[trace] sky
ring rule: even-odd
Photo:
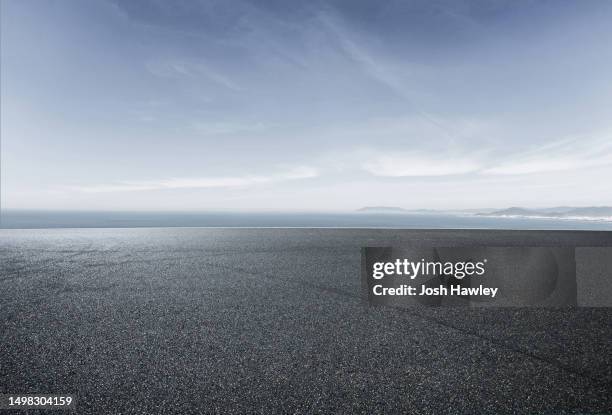
[[[317,1],[301,2],[283,1],[1,0],[1,208],[92,210],[353,210],[365,206],[446,209],[521,206],[526,207],[612,205],[612,1]]]

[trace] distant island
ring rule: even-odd
[[[492,209],[488,208],[474,209],[452,210],[416,209],[407,209],[395,206],[369,206],[358,209],[356,211],[362,213],[381,214],[439,214],[479,216],[488,217],[505,217],[538,218],[585,220],[601,220],[612,221],[612,207],[608,206],[576,207],[566,206],[562,206],[546,208],[534,208],[512,207],[504,209]]]
[[[507,217],[522,217],[545,218],[585,219],[597,219],[612,220],[612,207],[607,206],[589,207],[570,207],[564,206],[559,207],[532,209],[519,207],[511,207],[506,209],[477,213],[480,216]]]

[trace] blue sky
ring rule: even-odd
[[[390,205],[411,208],[451,208],[612,204],[612,47],[612,2],[416,1],[363,2],[209,1],[139,1],[1,0],[2,207],[53,209],[211,209],[350,210],[369,205]]]

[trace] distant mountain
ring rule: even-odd
[[[484,216],[521,216],[542,215],[538,211],[517,207],[509,207],[511,208],[484,213],[479,213],[479,215]]]
[[[438,214],[461,215],[471,215],[491,217],[509,217],[542,218],[573,219],[580,220],[607,220],[612,221],[612,207],[608,206],[580,207],[563,206],[544,208],[534,208],[512,207],[498,210],[494,209],[474,209],[452,210],[414,209],[406,209],[394,206],[368,206],[356,210],[361,213],[382,214]]]
[[[591,207],[568,207],[564,206],[562,207],[533,209],[529,209],[518,207],[511,207],[506,209],[487,212],[477,213],[481,216],[512,216],[535,217],[564,218],[591,218],[595,219],[600,218],[612,218],[612,207],[607,206]]]
[[[585,207],[575,208],[569,211],[565,212],[565,214],[570,214],[573,216],[586,216],[601,217],[603,216],[608,217],[612,217],[612,207],[602,206],[598,207]]]

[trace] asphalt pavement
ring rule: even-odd
[[[367,246],[426,244],[433,246],[499,245],[612,246],[612,234],[603,232],[420,230],[142,228],[116,229],[0,230],[0,393],[77,395],[77,412],[85,414],[294,413],[528,414],[535,413],[610,413],[612,406],[612,311],[608,308],[541,309],[369,308],[361,298],[360,247]]]

